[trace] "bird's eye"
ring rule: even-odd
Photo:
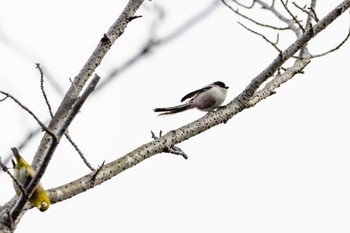
[[[46,202],[42,202],[41,205],[42,207],[46,207],[47,205],[47,203]]]

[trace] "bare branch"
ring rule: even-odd
[[[254,94],[257,89],[269,78],[291,57],[313,38],[317,34],[322,31],[338,17],[345,11],[350,7],[350,0],[345,0],[343,2],[330,12],[321,20],[318,23],[311,27],[303,34],[291,45],[275,58],[273,62],[263,71],[259,75],[253,79],[243,92],[237,98],[241,105],[246,106],[249,100]]]
[[[305,43],[305,44],[301,50],[300,51],[299,57],[302,59],[305,57],[310,57],[311,55],[307,48],[308,43]],[[310,14],[312,13],[308,14],[305,26],[305,30],[310,30],[308,29],[312,28],[312,22],[311,24],[312,18],[312,14]],[[311,0],[310,8],[313,9],[316,7],[316,0]]]
[[[301,34],[299,29],[295,26],[294,21],[287,18],[277,10],[274,6],[275,0],[270,6],[263,1],[261,0],[255,0],[256,2],[257,3],[261,5],[263,9],[267,10],[273,13],[278,19],[287,24],[290,29],[298,36],[296,37],[300,37]]]
[[[80,149],[77,144],[73,141],[69,134],[67,132],[64,134],[66,138],[78,153],[81,158],[87,167],[92,171],[94,171],[95,170],[90,163],[89,163],[84,154]]]
[[[306,9],[306,5],[303,7],[299,6],[296,2],[292,2],[293,5],[298,9],[308,15],[309,15],[310,11],[309,13]]]
[[[278,34],[277,37],[277,42],[275,43],[274,43],[265,36],[264,35],[249,28],[242,24],[243,23],[238,22],[238,24],[239,24],[247,30],[261,37],[262,38],[271,45],[280,53],[283,52],[277,47],[276,43],[277,44],[279,38]]]
[[[280,1],[287,12],[292,18],[294,21],[299,27],[302,31],[304,34],[305,30],[301,24],[300,23],[296,16],[290,11],[287,5],[288,1],[286,3],[282,0],[280,0]]]
[[[236,0],[231,0],[241,7],[248,9],[249,9],[253,8],[255,4],[255,0],[253,0],[251,5],[250,6],[246,6],[240,3]]]
[[[320,21],[319,20],[317,17],[316,13],[314,9],[315,8],[310,7],[306,8],[308,7],[306,5],[302,7],[297,4],[296,2],[292,2],[293,5],[298,9],[309,16],[316,22]]]
[[[169,43],[185,33],[204,18],[208,16],[218,7],[220,2],[215,0],[210,3],[210,4],[197,14],[189,19],[167,35],[160,39],[152,37],[147,41],[144,46],[141,50],[119,67],[111,71],[100,83],[97,87],[95,91],[99,91],[114,79],[120,74],[131,67],[139,61],[144,57],[149,54],[149,52],[156,48]],[[154,27],[151,27],[151,35],[155,36]],[[163,14],[163,12],[159,11],[160,14]],[[162,15],[159,16],[162,18]]]
[[[51,118],[53,118],[53,115],[52,108],[49,102],[47,95],[45,91],[44,84],[44,75],[39,63],[36,63],[36,67],[39,71],[40,72],[40,76],[41,90],[47,106],[49,110],[49,115],[50,113]],[[73,147],[78,153],[82,159],[83,161],[90,170],[93,171],[95,170],[88,161],[85,157],[83,153],[78,146],[69,135],[68,132],[65,132],[64,134],[67,139]]]
[[[36,68],[39,70],[40,74],[40,86],[44,99],[49,111],[49,113],[52,119],[53,115],[52,108],[50,104],[44,88],[44,75],[39,63],[36,63]]]
[[[58,144],[58,136],[54,135],[56,136],[52,138],[51,144],[49,146],[46,156],[44,156],[42,163],[36,171],[35,175],[28,185],[25,190],[28,196],[31,196],[38,184],[39,184],[40,180],[44,174],[49,163],[56,148]],[[68,115],[66,120],[58,132],[59,137],[63,137],[62,136],[76,115],[79,111],[83,104],[94,89],[98,82],[100,77],[96,75],[94,77],[85,90],[79,99],[76,101]],[[18,200],[14,207],[10,210],[10,217],[14,223],[16,221],[24,207],[27,201],[27,196],[21,195]]]
[[[58,140],[62,137],[67,128],[74,118],[78,110],[84,101],[85,101],[83,97],[78,100],[78,95],[87,82],[89,77],[99,64],[111,45],[101,42],[80,73],[74,80],[74,83],[66,94],[58,110],[50,123],[49,128],[53,130],[53,132],[47,131],[41,141],[41,143],[38,149],[32,165],[33,169],[37,171],[35,176],[28,185],[26,189],[28,196],[32,194],[35,188],[44,174],[55,150],[58,144]],[[123,12],[114,25],[109,29],[108,36],[109,40],[114,41],[123,33],[127,23],[127,18],[135,14],[135,12],[144,0],[130,0]],[[11,210],[9,215],[13,222],[16,222],[26,203],[26,198],[22,194],[14,206]]]
[[[50,135],[51,137],[56,138],[54,134],[45,126],[33,112],[24,105],[18,100],[10,94],[6,92],[2,91],[0,91],[0,94],[3,94],[5,97],[2,101],[8,98],[12,99],[12,100],[24,110],[31,115],[44,131]]]
[[[86,84],[92,74],[99,65],[115,41],[124,33],[125,29],[129,22],[130,17],[134,16],[136,11],[145,0],[130,0],[118,18],[105,34],[108,39],[108,43],[101,41],[86,62],[84,66],[76,77],[74,78],[73,83],[67,92],[59,107],[50,123],[49,127],[57,136],[60,139],[69,125],[73,120],[77,112],[84,100],[83,96],[79,98],[80,93]],[[32,166],[35,171],[41,170],[45,171],[52,156],[57,146],[57,142],[53,141],[46,133],[42,139],[34,158]],[[24,208],[22,207],[18,209]]]
[[[315,9],[317,0],[311,0],[311,1],[309,9],[311,9],[310,11],[310,15],[309,13],[306,21],[305,29],[307,30],[312,26],[311,21],[312,23],[313,13],[311,13],[311,10],[314,12],[315,12],[314,9]]]
[[[124,16],[133,15],[144,0],[132,0],[127,6],[122,14],[112,26],[109,33],[113,35],[114,40],[113,41],[123,34],[125,28],[128,24],[123,22],[124,18],[126,20]],[[99,49],[103,53],[107,53],[108,49],[103,48],[104,40],[101,40],[102,43],[99,46],[95,51],[93,56],[85,63],[87,68],[87,64],[99,64],[103,57],[104,56],[98,56],[96,60],[93,60]],[[119,74],[128,68],[142,57],[137,55],[129,61],[122,65],[120,69],[114,71],[108,76],[113,76]],[[71,83],[71,87],[68,93],[73,93],[73,89],[75,92],[76,97],[83,86],[82,84],[80,89],[79,84],[73,80],[70,79]],[[34,136],[41,131],[37,129],[28,134],[18,148],[22,147]],[[67,103],[70,102],[74,102],[74,101],[70,94],[66,94],[66,100],[62,101],[65,102],[61,104],[62,108],[67,107],[66,109],[70,109],[69,105],[73,103]],[[59,113],[56,120],[51,123],[53,128],[60,128],[55,126],[53,126],[58,124],[60,117],[64,118],[66,112],[58,110]],[[42,156],[45,151],[44,149],[41,153],[37,152],[38,158],[37,155],[34,161],[33,168],[36,168],[42,159]],[[91,76],[92,70],[86,68],[78,75],[83,76],[87,74]],[[107,34],[104,38],[108,42],[106,46],[109,47],[112,45],[112,41],[108,38]],[[50,138],[45,137],[42,142],[49,143]],[[100,90],[103,85],[100,84],[96,90],[96,91]],[[78,80],[87,80],[85,76],[83,79],[80,76]],[[105,80],[109,81],[112,79],[107,77]],[[9,97],[5,96],[1,101],[6,99]],[[103,82],[104,85],[108,82]],[[219,1],[213,1],[214,3]],[[134,5],[136,7],[130,7]]]
[[[91,171],[95,170],[87,160],[84,155],[72,140],[65,130],[65,129],[69,128],[68,127],[80,110],[82,106],[90,95],[95,89],[100,79],[100,78],[96,73],[93,78],[86,88],[82,95],[81,96],[76,102],[73,106],[72,109],[67,117],[67,120],[64,124],[60,132],[64,131],[65,135],[79,154],[82,159],[87,166],[88,166]]]
[[[252,107],[262,100],[276,93],[275,91],[276,89],[299,73],[302,73],[304,68],[310,63],[310,60],[296,60],[296,61],[292,67],[288,68],[283,68],[284,72],[282,73],[278,72],[274,78],[264,86],[264,88],[256,92],[249,101],[249,107]]]
[[[312,14],[313,19],[317,22],[319,21],[319,20],[316,13],[314,8],[309,8],[309,9]]]
[[[234,9],[228,4],[227,4],[225,0],[221,0],[224,4],[226,6],[232,11],[236,14],[244,18],[245,19],[250,20],[248,21],[252,22],[257,25],[260,26],[276,30],[287,30],[291,28],[287,27],[277,27],[270,25],[261,23],[243,14],[238,11],[238,9]]]
[[[219,1],[216,0],[211,3],[203,10],[170,33],[166,36],[161,39],[155,40],[148,41],[144,48],[140,50],[140,52],[136,54],[129,60],[106,76],[100,84],[96,87],[95,92],[103,89],[103,87],[115,78],[120,74],[134,65],[146,55],[154,48],[158,46],[164,45],[172,41],[177,38],[205,17],[211,13],[217,8]],[[37,129],[28,134],[28,135],[20,144],[17,148],[21,148],[34,136],[41,131]],[[106,34],[101,40],[101,41],[110,43],[110,42]],[[70,79],[72,86],[75,86],[74,82]],[[5,159],[6,165],[9,159]],[[6,96],[2,99],[4,100],[8,97]],[[83,154],[78,152],[80,156]]]
[[[132,151],[121,158],[105,165],[101,169],[95,177],[93,185],[90,181],[93,172],[75,181],[52,190],[49,193],[50,199],[57,202],[68,198],[90,189],[99,184],[100,184],[123,171],[162,151],[170,147],[186,140],[230,119],[239,112],[251,106],[250,102],[257,92],[257,89],[267,80],[274,75],[277,70],[290,58],[306,44],[314,36],[323,30],[346,10],[350,7],[350,0],[346,0],[332,11],[324,18],[319,22],[309,29],[284,51],[262,72],[256,77],[252,81],[243,92],[226,106],[214,112],[210,112],[203,117],[191,123],[169,132],[167,134]],[[75,92],[77,92],[77,96],[71,96],[67,94],[69,101],[62,103],[69,107],[74,107],[77,101],[77,97],[85,83],[93,71],[95,67],[90,68],[89,72],[81,75],[79,79],[74,81]],[[57,122],[62,121],[64,126],[58,128],[58,135],[61,136],[75,116],[70,114],[69,110],[67,115],[58,114]],[[44,162],[53,153],[55,144],[50,140],[41,146],[40,149],[45,148],[45,152],[37,159],[40,163],[40,159],[44,158]],[[307,60],[297,60],[297,62],[307,63]],[[53,122],[49,129],[55,128]],[[82,78],[87,78],[81,82]],[[49,149],[47,149],[46,145],[49,145]],[[298,69],[296,73],[301,72]],[[110,40],[110,36],[106,37]],[[91,62],[97,61],[93,59]]]
[[[324,56],[336,51],[337,50],[344,45],[347,40],[349,39],[350,35],[350,29],[349,29],[347,34],[343,41],[342,41],[334,48],[322,53],[315,55],[311,55],[311,58],[316,58]]]
[[[49,196],[53,203],[64,200],[94,187],[100,184],[133,166],[154,155],[162,152],[167,148],[182,142],[232,118],[234,115],[251,106],[251,101],[259,92],[255,92],[257,88],[276,72],[282,64],[300,49],[311,39],[313,35],[316,35],[324,29],[346,10],[350,7],[350,0],[346,0],[332,11],[324,18],[307,31],[294,43],[284,51],[260,74],[255,78],[243,92],[227,105],[214,112],[210,112],[201,118],[195,121],[170,132],[159,138],[143,145],[130,152],[122,157],[103,166],[100,171],[96,176],[93,185],[90,181],[95,171],[74,181],[56,188],[49,190]],[[287,69],[290,74],[298,74],[308,63],[308,59],[303,60],[296,60],[296,64],[300,64],[295,70]],[[241,98],[247,98],[247,103],[242,106]]]

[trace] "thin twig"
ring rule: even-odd
[[[311,57],[311,55],[307,48],[308,43],[305,43],[301,50],[300,51],[299,55],[300,59],[302,59],[306,57]],[[305,26],[305,30],[309,30],[310,28],[312,29],[312,15],[310,14],[308,14]],[[318,0],[311,0],[310,4],[310,8],[313,9],[316,7],[316,1]],[[312,32],[314,31],[310,31]]]
[[[261,23],[243,14],[238,11],[238,9],[233,9],[225,0],[221,0],[226,7],[227,7],[236,14],[242,17],[259,26],[268,28],[276,30],[286,30],[291,29],[288,27],[278,27],[266,24]]]
[[[243,23],[238,22],[238,24],[239,24],[247,30],[261,37],[267,42],[271,45],[280,53],[281,53],[281,50],[277,47],[276,43],[274,43],[265,36],[264,35],[249,28],[242,24]],[[279,38],[279,37],[280,36],[276,37]],[[277,41],[278,43],[278,38]]]
[[[248,9],[252,9],[253,8],[255,4],[255,0],[253,0],[252,4],[250,6],[246,6],[240,3],[236,0],[231,0],[241,7]]]
[[[99,174],[103,167],[105,163],[105,161],[103,161],[101,165],[101,167],[100,165],[92,176],[90,181],[94,181],[96,178],[98,174]]]
[[[9,97],[5,95],[5,97],[1,99],[0,98],[0,102],[4,101]]]
[[[308,9],[306,5],[303,7],[299,6],[296,2],[292,2],[293,5],[301,11],[308,15],[308,16],[312,17],[313,20],[315,20],[315,22],[318,22],[319,20],[317,16],[314,8],[312,7],[308,7]],[[306,10],[307,9],[309,10]]]
[[[312,23],[313,15],[311,12],[310,14],[308,14],[305,26],[305,30],[308,30],[311,26],[312,28]],[[318,0],[311,0],[310,5],[309,9],[310,8],[311,9],[315,9],[317,1]]]
[[[287,12],[292,18],[294,21],[299,27],[302,31],[304,34],[305,30],[301,24],[300,23],[296,16],[290,11],[287,5],[287,1],[286,3],[282,0],[280,0],[280,1]]]
[[[310,11],[309,13],[306,9],[306,5],[303,7],[299,6],[296,2],[292,2],[293,5],[298,9],[308,15],[309,15]]]
[[[319,20],[316,13],[315,9],[311,8],[307,8],[311,11],[309,12],[312,12],[313,17],[316,22],[320,21]]]
[[[41,90],[47,106],[49,110],[49,115],[50,113],[51,118],[53,118],[53,114],[52,109],[47,96],[44,86],[44,75],[39,63],[36,63],[36,67],[39,71],[40,72],[40,76]],[[88,161],[85,157],[83,153],[78,146],[73,140],[67,132],[66,131],[64,135],[73,147],[78,153],[82,159],[83,161],[90,170],[93,171],[95,170]]]
[[[39,63],[36,63],[36,68],[39,70],[40,74],[40,86],[44,99],[49,111],[49,113],[52,119],[53,115],[52,108],[49,101],[46,93],[44,89],[44,75]]]
[[[75,117],[78,113],[85,102],[90,95],[94,90],[100,79],[100,78],[96,73],[90,82],[87,86],[83,93],[77,100],[73,106],[66,119],[67,119],[64,123],[59,133],[63,133],[62,132],[66,133],[66,130]],[[95,170],[87,160],[83,154],[79,149],[80,148],[75,147],[85,164],[88,166],[91,171]],[[66,136],[69,141],[70,137],[67,134]],[[76,146],[74,142],[70,143],[74,146]]]
[[[87,86],[83,93],[76,101],[73,105],[71,109],[66,117],[66,120],[64,121],[62,126],[59,131],[59,135],[63,135],[65,131],[66,131],[68,127],[80,110],[82,106],[90,95],[94,90],[100,79],[100,78],[96,73],[90,82]]]
[[[6,96],[5,100],[7,98],[13,99],[12,100],[24,110],[32,116],[35,120],[41,127],[41,128],[45,131],[52,137],[57,139],[55,135],[44,125],[34,113],[30,110],[14,97],[10,94],[6,92],[2,91],[0,91],[0,94],[2,94]]]
[[[84,154],[80,149],[76,143],[71,139],[70,135],[69,135],[66,131],[65,136],[70,143],[78,153],[85,164],[91,171],[94,171],[95,170],[90,163],[89,163]]]
[[[324,56],[333,52],[337,50],[344,45],[347,40],[349,39],[350,35],[350,30],[349,30],[347,35],[344,40],[340,43],[334,48],[322,53],[315,55],[311,55],[311,58],[316,58]]]
[[[290,29],[296,34],[297,38],[300,37],[301,34],[299,28],[295,26],[294,21],[287,18],[282,14],[274,7],[275,3],[275,1],[273,1],[271,5],[269,5],[263,1],[261,0],[255,0],[256,2],[256,3],[260,4],[262,8],[269,11],[275,15],[278,19],[287,24]]]

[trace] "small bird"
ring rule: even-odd
[[[17,149],[15,148],[11,148],[12,151],[15,157],[17,163],[15,163],[12,159],[12,162],[14,166],[14,176],[17,180],[22,186],[24,188],[30,183],[31,179],[35,176],[35,172],[33,168],[20,156]],[[50,201],[41,183],[39,183],[31,197],[29,198],[29,202],[36,207],[41,211],[45,211],[49,208],[50,204]],[[15,182],[13,182],[14,188],[18,196],[22,194],[21,190]]]
[[[163,112],[158,115],[165,115],[172,114],[184,111],[189,109],[196,108],[202,111],[210,112],[217,108],[221,106],[225,99],[227,94],[227,90],[229,87],[225,85],[225,82],[217,81],[197,90],[191,92],[184,96],[181,100],[182,103],[185,100],[190,98],[190,100],[184,104],[172,107],[162,108],[155,108],[153,112]]]

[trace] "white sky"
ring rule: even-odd
[[[313,60],[302,75],[297,76],[277,90],[277,94],[236,116],[226,124],[214,128],[179,145],[189,155],[189,159],[167,154],[156,155],[99,186],[69,200],[51,206],[47,212],[42,213],[35,209],[29,210],[19,224],[16,232],[102,232],[270,232],[349,232],[350,204],[350,168],[348,89],[350,44],[346,43],[339,51],[328,56]],[[275,58],[276,52],[269,44],[237,25],[236,20],[249,24],[222,6],[210,16],[172,42],[157,49],[88,100],[70,128],[70,134],[96,168],[104,161],[109,162],[151,140],[150,130],[167,132],[201,117],[205,113],[194,110],[169,117],[157,117],[152,108],[178,104],[182,96],[192,90],[217,80],[224,81],[230,88],[226,103],[243,90],[247,84]],[[121,12],[127,1],[42,1],[0,1],[0,63],[0,90],[10,92],[31,109],[43,120],[48,119],[48,112],[40,91],[39,75],[34,64],[39,61],[64,91],[71,85],[69,79],[77,74],[103,35]],[[163,36],[209,4],[209,0],[180,1],[148,0],[137,14],[143,17],[132,22],[124,34],[112,48],[97,71],[102,78],[136,52],[148,37],[154,4],[164,7],[166,17],[157,34]],[[36,122],[11,101],[0,102],[0,154],[2,158],[10,154],[10,148],[17,145],[30,129],[36,128]],[[78,155],[66,140],[62,141],[42,181],[45,188],[54,188],[88,173]],[[345,36],[349,27],[349,15],[345,14],[310,44],[311,53],[322,52],[337,45]],[[8,175],[0,174],[0,204],[6,203],[15,194]],[[40,141],[40,134],[20,152],[30,162]],[[320,19],[340,1],[318,1],[317,12]],[[56,109],[62,97],[46,80],[46,87],[52,106]],[[283,25],[266,12],[259,9],[250,14],[271,24]],[[295,39],[293,33],[280,34],[281,49],[285,48]],[[274,40],[276,33],[262,28],[256,28]]]

